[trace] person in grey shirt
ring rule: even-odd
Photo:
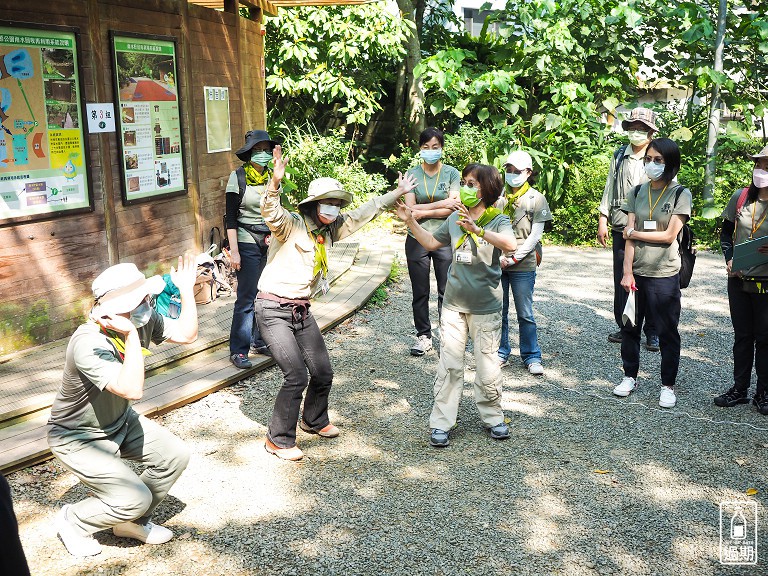
[[[599,219],[597,237],[598,241],[603,247],[607,246],[608,233],[610,228],[612,240],[614,291],[614,317],[619,330],[608,335],[609,342],[622,343],[621,320],[628,294],[621,286],[622,273],[625,250],[625,241],[622,235],[623,230],[627,223],[627,215],[620,209],[627,196],[638,185],[649,181],[644,171],[643,159],[648,145],[658,129],[656,125],[657,116],[654,111],[640,107],[632,110],[628,118],[622,121],[622,127],[629,137],[629,144],[619,147],[613,155],[605,187],[599,208]],[[646,348],[650,351],[659,351],[658,335],[652,318],[646,318],[645,324]]]
[[[177,270],[171,268],[171,278],[181,294],[181,313],[177,320],[165,318],[152,306],[152,297],[163,290],[165,283],[160,275],[147,279],[133,263],[116,264],[103,272],[91,284],[95,302],[88,321],[77,329],[68,343],[62,384],[54,400],[48,425],[48,442],[52,452],[93,493],[87,499],[61,507],[55,521],[57,531],[67,550],[74,556],[88,556],[100,553],[101,547],[92,534],[111,527],[115,536],[132,538],[148,544],[162,544],[174,536],[170,530],[151,522],[152,513],[163,500],[188,463],[189,451],[182,441],[160,425],[139,415],[131,406],[131,401],[140,399],[144,391],[144,360],[150,342],[192,343],[197,337],[198,323],[193,291],[197,268],[194,257],[188,255],[185,259],[179,258]],[[138,476],[122,459],[132,460],[144,465],[144,471]]]

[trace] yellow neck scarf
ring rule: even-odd
[[[483,227],[491,221],[497,216],[501,214],[500,210],[494,207],[488,207],[476,221],[476,223],[479,227]],[[476,234],[466,231],[460,238],[456,245],[455,249],[459,249],[469,235],[474,241],[476,245],[479,243],[479,239]]]
[[[266,184],[270,178],[269,170],[265,168],[263,172],[259,173],[257,169],[249,162],[243,165],[246,177],[246,185],[254,186]]]
[[[315,256],[313,272],[313,277],[317,275],[318,271],[322,271],[322,278],[328,278],[328,260],[325,242],[328,233],[326,229],[322,229],[315,233],[310,231],[310,236],[311,236],[315,245]]]
[[[107,329],[99,324],[100,329],[104,332],[108,340],[112,343],[116,350],[119,356],[121,361],[124,359],[125,351],[125,346],[124,342],[118,333],[112,330]],[[141,350],[144,357],[152,354],[147,348],[142,347]]]
[[[525,182],[517,191],[506,195],[507,203],[505,207],[505,213],[512,218],[514,217],[515,210],[514,206],[515,202],[527,192],[530,188],[529,182]]]

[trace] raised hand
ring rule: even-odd
[[[404,174],[398,171],[398,185],[397,189],[401,194],[405,194],[409,192],[415,188],[417,184],[416,178],[411,174],[408,173]]]
[[[406,222],[413,219],[413,215],[409,207],[402,200],[398,200],[395,204],[395,211],[396,215],[401,221]]]
[[[280,145],[276,145],[273,150],[273,168],[272,179],[278,183],[284,178],[285,172],[285,168],[288,164],[287,157],[283,157],[282,153],[282,149]]]
[[[95,319],[98,323],[106,329],[111,330],[125,336],[130,332],[137,330],[129,318],[119,315],[105,315]]]
[[[464,205],[462,203],[458,210],[460,214],[457,224],[463,229],[468,232],[475,233],[479,233],[480,229],[470,215],[468,208]]]
[[[171,267],[170,274],[173,283],[178,287],[180,292],[185,290],[192,290],[197,276],[197,264],[194,256],[188,253],[183,257],[179,255],[178,262],[178,268]]]

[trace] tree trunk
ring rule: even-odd
[[[702,215],[706,218],[714,218],[719,214],[714,205],[714,192],[716,161],[716,148],[720,117],[720,83],[715,81],[712,88],[708,129],[705,176],[703,193],[704,207]],[[723,69],[723,53],[727,8],[727,0],[719,0],[719,6],[713,70],[721,73]]]
[[[421,60],[420,38],[418,32],[409,33],[406,43],[406,54],[404,60],[404,66],[405,72],[403,82],[403,89],[405,97],[405,112],[404,116],[409,125],[408,133],[411,146],[418,142],[418,137],[425,127],[424,93],[421,81],[414,77],[414,70]],[[417,27],[417,31],[420,27],[415,20],[417,12],[415,5],[411,0],[398,0],[398,5],[404,17],[413,20]]]

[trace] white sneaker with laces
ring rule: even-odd
[[[673,408],[676,404],[676,396],[673,389],[667,386],[662,386],[661,389],[659,402],[659,406],[663,408]]]
[[[638,386],[635,378],[625,376],[622,380],[620,384],[616,386],[613,390],[613,394],[620,397],[626,397],[630,395]]]
[[[115,536],[132,538],[147,544],[162,544],[170,541],[173,537],[173,532],[165,527],[155,524],[150,521],[145,524],[139,524],[135,522],[124,522],[113,526],[113,532]]]
[[[529,364],[528,363],[527,368],[530,374],[535,375],[543,375],[544,373],[543,365],[539,362],[533,362]]]
[[[426,335],[422,335],[417,338],[415,343],[412,347],[410,353],[414,356],[422,356],[433,348],[432,341],[431,337]]]
[[[70,505],[64,505],[58,513],[55,519],[55,526],[58,534],[69,553],[74,556],[80,557],[97,555],[101,553],[102,549],[100,544],[94,539],[92,535],[87,534],[83,535],[81,531],[74,525],[70,521],[67,516]]]

